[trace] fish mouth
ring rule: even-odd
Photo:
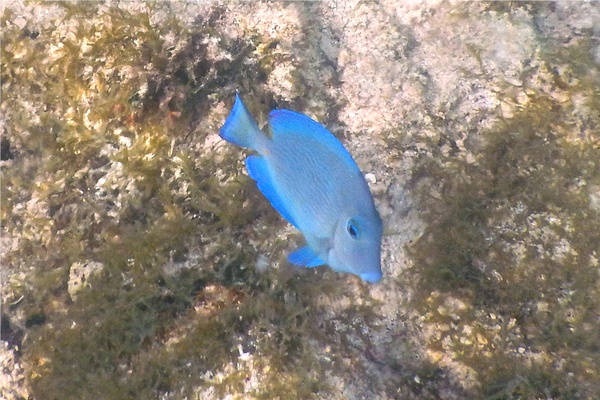
[[[327,263],[333,270],[340,272],[348,273],[353,274],[360,277],[364,281],[370,283],[375,283],[379,282],[382,278],[382,272],[380,268],[374,269],[376,268],[365,268],[365,269],[373,272],[360,272],[350,266],[346,265],[341,265],[338,261],[334,248],[331,248],[327,253],[328,256]],[[377,265],[379,266],[379,262]]]

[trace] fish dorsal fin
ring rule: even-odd
[[[285,206],[285,202],[280,197],[273,185],[270,173],[265,159],[259,155],[252,155],[247,157],[246,162],[246,167],[250,177],[257,182],[257,187],[269,201],[274,208],[281,214],[283,218],[293,225],[298,229],[298,226],[293,219]]]
[[[351,156],[338,139],[323,126],[307,116],[290,110],[282,109],[271,111],[269,115],[269,126],[274,139],[281,135],[293,135],[307,138],[318,142],[336,154],[352,169],[359,171],[358,167]]]

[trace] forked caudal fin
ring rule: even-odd
[[[222,128],[220,130],[220,137],[227,141],[243,147],[259,151],[259,145],[260,141],[264,135],[258,127],[255,121],[247,110],[237,92],[234,105]]]

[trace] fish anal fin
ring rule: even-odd
[[[310,267],[314,267],[326,264],[309,246],[305,246],[288,255],[287,259],[291,263],[298,266]]]
[[[257,182],[257,186],[263,195],[268,199],[271,204],[286,220],[297,228],[297,226],[287,209],[283,200],[274,188],[266,160],[261,155],[252,155],[247,157],[246,162],[246,167],[250,177]]]

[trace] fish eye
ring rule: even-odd
[[[355,220],[351,219],[347,221],[347,231],[348,233],[353,239],[358,240],[360,239],[360,232],[358,226],[358,225]]]

